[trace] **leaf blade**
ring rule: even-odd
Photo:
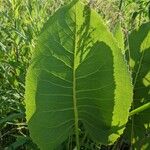
[[[111,144],[123,133],[124,126],[127,121],[132,98],[132,89],[130,76],[123,57],[111,33],[108,31],[99,15],[87,6],[81,5],[79,1],[76,5],[72,3],[56,12],[55,15],[50,18],[39,38],[35,53],[33,55],[32,62],[28,70],[26,82],[26,112],[31,136],[38,145],[43,149],[53,149],[59,145],[76,131],[76,140],[79,150],[78,127],[78,121],[81,121],[88,135],[95,141],[105,144]],[[121,99],[125,100],[128,103],[122,105]],[[121,90],[123,81],[124,85],[124,90]],[[124,108],[124,111],[120,111],[119,107]],[[120,70],[123,72],[120,77]],[[118,115],[118,109],[120,112]]]

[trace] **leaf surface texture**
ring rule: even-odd
[[[46,150],[52,150],[56,148],[70,136],[75,133],[76,137],[76,140],[79,140],[79,123],[83,124],[86,133],[91,139],[103,144],[111,144],[122,134],[129,115],[129,110],[132,100],[132,89],[130,76],[123,56],[120,49],[118,48],[117,43],[110,32],[109,32],[98,14],[87,6],[83,5],[79,2],[73,2],[58,10],[48,21],[45,25],[40,35],[32,60],[31,64],[28,70],[26,81],[26,92],[25,96],[26,108],[26,114],[31,136],[41,149]]]

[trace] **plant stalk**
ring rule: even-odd
[[[120,12],[122,8],[123,0],[120,0],[119,8]]]
[[[150,108],[150,102],[147,103],[135,109],[130,112],[129,116],[132,116],[145,110]]]

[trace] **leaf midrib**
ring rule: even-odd
[[[75,122],[75,128],[76,140],[77,150],[81,149],[80,148],[79,139],[78,124],[78,112],[77,105],[76,90],[76,66],[75,68],[76,64],[75,66],[76,62],[76,58],[77,46],[77,28],[76,24],[77,25],[76,6],[75,7],[75,40],[74,51],[73,66],[73,103]]]

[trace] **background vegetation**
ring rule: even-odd
[[[7,149],[13,149],[26,150],[37,149],[36,145],[31,141],[26,123],[24,112],[25,112],[24,103],[24,89],[26,69],[27,69],[30,62],[31,53],[34,48],[36,44],[36,40],[41,29],[43,25],[46,21],[56,10],[69,1],[70,0],[23,0],[0,0],[0,150]],[[149,21],[150,17],[150,4],[149,0],[89,0],[87,1],[85,0],[84,3],[89,3],[90,6],[100,13],[105,20],[109,27],[112,32],[115,26],[120,20],[122,29],[124,33],[126,41],[129,33],[136,28],[137,28],[142,24]],[[89,148],[94,147],[93,149],[111,149],[112,147],[96,146],[87,140],[87,144]],[[125,141],[121,143],[120,149],[129,149],[130,143]]]

